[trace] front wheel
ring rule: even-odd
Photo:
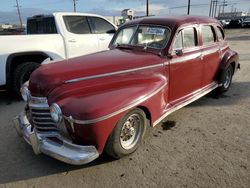
[[[15,95],[20,96],[20,89],[25,82],[29,80],[31,73],[40,66],[40,64],[35,62],[25,62],[27,63],[23,63],[17,66],[14,72],[12,82],[11,89],[14,93]]]
[[[107,141],[105,150],[107,154],[117,159],[130,154],[134,152],[137,149],[145,134],[147,125],[147,119],[145,114],[143,110],[139,109],[134,109],[121,118],[112,132]]]

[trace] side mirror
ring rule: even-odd
[[[183,50],[181,49],[177,49],[176,48],[175,53],[177,56],[182,56],[183,54]]]
[[[114,29],[112,29],[106,32],[109,34],[113,34],[116,33],[116,30]]]

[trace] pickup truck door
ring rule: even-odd
[[[198,45],[198,39],[197,30],[195,26],[191,27],[187,27],[179,31],[174,40],[172,51],[172,58],[169,63],[169,102],[172,106],[184,100],[201,87],[202,79],[202,73],[203,67],[201,61],[201,51]]]
[[[88,17],[89,19],[90,25],[92,29],[92,31],[96,34],[97,34],[99,45],[99,49],[100,51],[107,50],[110,42],[113,36],[116,31],[116,28],[110,23],[102,18],[98,17]]]
[[[78,16],[63,16],[63,18],[66,28],[65,42],[67,55],[67,58],[70,58],[88,54],[93,53],[99,51],[99,42],[98,37],[97,35],[92,33],[89,24],[88,20],[86,16],[76,15]]]

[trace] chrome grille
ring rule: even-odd
[[[38,132],[58,132],[58,129],[56,123],[54,123],[51,117],[50,112],[50,111],[46,98],[42,98],[32,97],[32,99],[30,101],[29,106],[32,117],[32,121],[34,126]]]

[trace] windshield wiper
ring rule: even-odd
[[[131,45],[125,44],[121,44],[117,43],[115,46],[115,48],[122,48],[127,49],[131,49]]]

